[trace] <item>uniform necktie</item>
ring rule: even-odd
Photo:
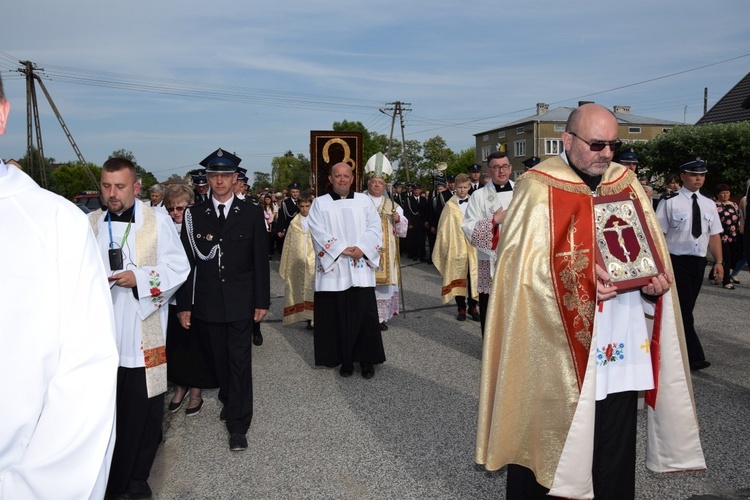
[[[701,235],[701,215],[700,208],[698,204],[697,194],[693,193],[692,197],[693,201],[692,208],[692,234],[695,238],[699,238]]]
[[[219,204],[218,206],[219,212],[219,216],[218,218],[220,227],[223,227],[225,220],[225,216],[224,211],[225,205],[223,204]]]

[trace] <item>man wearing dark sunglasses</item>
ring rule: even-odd
[[[633,172],[611,161],[619,145],[617,120],[611,111],[597,104],[586,104],[572,111],[563,136],[564,152],[543,162],[525,173],[514,187],[514,196],[504,221],[485,332],[475,461],[494,471],[507,464],[507,499],[545,498],[549,495],[569,498],[626,499],[635,497],[636,417],[638,391],[647,390],[649,424],[646,466],[656,472],[705,469],[688,375],[682,327],[678,316],[667,247],[650,203]],[[618,290],[607,272],[596,264],[594,197],[625,193],[642,208],[657,251],[668,270],[640,289]],[[658,332],[661,343],[649,342]]]

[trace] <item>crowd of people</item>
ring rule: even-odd
[[[507,498],[634,498],[636,414],[639,391],[645,391],[649,420],[647,468],[660,472],[705,469],[689,373],[710,367],[693,324],[692,311],[703,280],[708,248],[715,259],[710,278],[730,290],[743,257],[740,242],[745,220],[725,185],[718,185],[715,203],[699,193],[707,173],[706,162],[697,156],[683,161],[657,205],[630,167],[638,164],[632,150],[612,162],[620,146],[614,114],[599,105],[584,104],[571,113],[563,135],[564,153],[541,162],[535,158],[515,183],[506,153],[488,155],[485,176],[480,165],[436,183],[424,197],[419,184],[393,182],[391,164],[379,153],[366,166],[367,191],[354,193],[352,165],[340,162],[330,167],[330,190],[318,197],[294,182],[283,199],[268,190],[250,196],[240,158],[222,148],[210,153],[192,174],[192,186],[152,187],[147,201],[139,199],[141,185],[132,161],[110,157],[101,168],[102,208],[85,216],[65,201],[43,191],[23,173],[0,162],[0,204],[6,214],[0,228],[37,244],[0,247],[0,258],[26,273],[13,275],[1,294],[7,303],[17,281],[37,280],[50,315],[40,316],[21,304],[11,319],[17,330],[45,336],[27,344],[25,335],[2,335],[1,375],[21,382],[1,385],[0,396],[13,411],[0,430],[0,448],[17,451],[0,455],[1,497],[150,498],[149,473],[161,441],[164,411],[201,414],[204,389],[217,388],[230,451],[245,451],[253,413],[252,348],[263,344],[260,326],[271,304],[269,259],[280,252],[279,273],[285,284],[283,326],[304,322],[313,333],[314,365],[337,369],[340,377],[375,377],[375,367],[386,361],[382,332],[399,312],[401,258],[433,263],[443,278],[435,295],[445,303],[455,299],[458,321],[476,320],[484,336],[475,461],[494,471],[508,464]],[[594,198],[624,194],[638,208],[663,268],[628,288],[596,262]],[[0,135],[10,111],[0,83]],[[20,263],[47,262],[43,268]]]

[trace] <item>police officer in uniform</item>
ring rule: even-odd
[[[239,200],[233,193],[233,186],[237,179],[236,169],[241,159],[219,148],[200,163],[206,167],[208,181],[211,186],[211,198],[200,205],[194,205],[185,211],[181,239],[191,264],[191,273],[177,295],[178,318],[186,330],[194,322],[200,339],[211,361],[220,385],[219,399],[224,405],[221,415],[229,432],[229,445],[231,450],[240,451],[247,448],[246,434],[251,422],[253,410],[251,343],[256,341],[253,334],[254,325],[264,318],[270,305],[270,273],[268,263],[268,242],[263,211],[257,204]]]
[[[469,192],[470,196],[475,191],[482,188],[483,186],[480,180],[482,167],[478,164],[474,164],[468,168],[471,186],[470,187]]]
[[[297,206],[300,190],[300,183],[294,182],[288,185],[289,196],[283,200],[278,214],[277,225],[277,235],[279,239],[279,251],[282,251],[285,233],[293,217],[299,212],[299,208]]]
[[[683,185],[681,189],[670,194],[660,201],[656,213],[660,225],[665,236],[671,259],[680,305],[690,366],[693,371],[709,367],[710,363],[706,359],[702,346],[694,326],[693,310],[703,282],[705,269],[707,263],[706,254],[709,247],[715,260],[712,273],[721,281],[724,271],[723,267],[721,237],[723,230],[718,214],[715,203],[698,192],[705,180],[707,170],[705,161],[699,157],[691,157],[679,167],[680,175]]]
[[[532,156],[522,162],[524,166],[524,171],[526,171],[532,168],[538,164],[540,163],[540,158],[536,156]]]
[[[205,169],[196,169],[189,172],[193,183],[195,196],[194,199],[194,204],[198,205],[198,204],[202,203],[210,198],[210,194]]]
[[[638,157],[636,153],[632,147],[619,151],[612,160],[624,166],[635,173],[636,173],[639,162],[638,161]]]

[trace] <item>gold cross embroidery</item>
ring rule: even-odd
[[[566,252],[563,252],[555,254],[556,257],[566,257],[568,261],[572,262],[576,258],[578,253],[588,253],[589,249],[580,250],[576,247],[580,247],[582,245],[576,245],[574,241],[574,235],[576,231],[575,226],[575,217],[576,216],[572,215],[570,224],[568,230],[568,235],[566,239],[568,240],[570,250]]]
[[[645,339],[643,344],[640,345],[640,348],[646,350],[644,351],[648,354],[650,350],[650,344],[648,340],[649,339]]]

